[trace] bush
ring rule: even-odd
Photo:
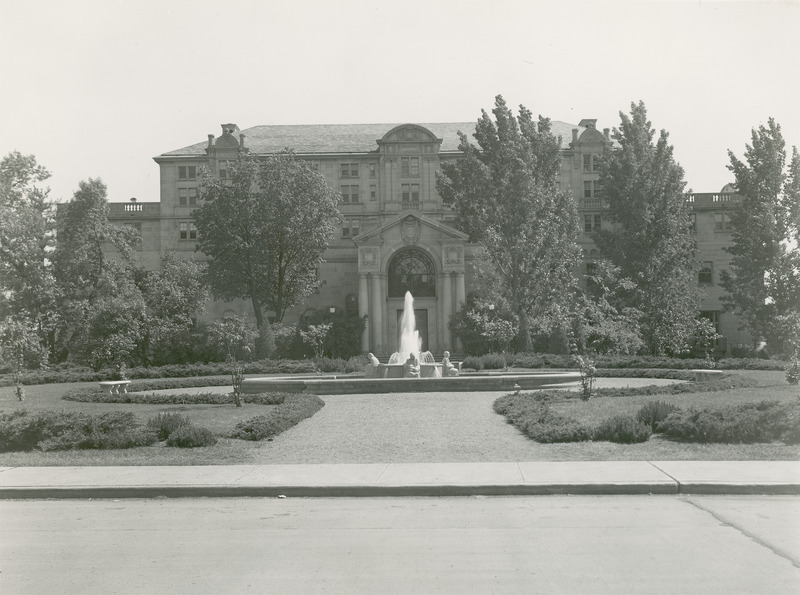
[[[304,394],[294,394],[288,396],[281,405],[272,410],[269,414],[256,416],[248,420],[238,423],[230,435],[233,438],[257,441],[273,437],[311,416],[324,406],[324,402],[316,395]]]
[[[233,403],[232,393],[184,393],[164,394],[135,392],[131,393],[112,394],[98,389],[72,389],[61,398],[69,401],[103,403],[125,403],[159,405],[182,404],[229,404]],[[243,402],[264,405],[274,405],[282,403],[290,393],[275,392],[255,394],[242,394]]]
[[[170,435],[174,431],[179,427],[190,423],[188,417],[174,412],[160,413],[148,420],[147,425],[150,428],[157,434],[159,440],[166,440]]]
[[[800,402],[781,403],[777,401],[762,401],[762,402],[716,408],[690,409],[672,413],[658,425],[658,431],[670,438],[692,442],[709,443],[715,442],[726,443],[745,443],[768,442],[780,440],[788,444],[800,444]]]
[[[800,359],[794,357],[787,366],[785,372],[786,379],[789,384],[794,385],[798,385],[800,382]]]
[[[137,422],[133,414],[129,412],[114,412],[93,416],[84,413],[70,412],[43,411],[31,414],[24,409],[10,414],[0,414],[0,452],[10,451],[88,449],[128,448],[153,444],[157,439],[155,432]]]
[[[599,441],[607,441],[625,444],[644,442],[648,440],[652,431],[650,426],[637,420],[630,416],[624,415],[618,415],[601,422],[594,432],[593,439]]]
[[[636,419],[641,423],[648,425],[653,431],[657,431],[658,424],[665,419],[671,414],[680,410],[678,406],[661,401],[650,401],[641,407],[637,413]]]
[[[190,424],[185,424],[177,427],[170,433],[167,439],[166,445],[172,447],[191,448],[196,447],[211,446],[217,444],[217,439],[212,432],[208,428],[195,426]]]
[[[507,421],[534,440],[541,443],[570,442],[590,440],[592,433],[590,429],[576,421],[554,413],[547,405],[548,395],[539,393],[534,396],[528,393],[514,394],[502,396],[494,402],[493,407],[496,412],[505,416]]]

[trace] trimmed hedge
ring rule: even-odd
[[[95,416],[86,413],[57,411],[45,411],[30,413],[25,409],[8,414],[0,414],[0,452],[40,450],[46,451],[80,449],[96,449],[129,448],[154,444],[158,439],[156,434],[151,428],[141,425],[131,412],[110,412]]]
[[[67,392],[62,398],[69,401],[101,403],[122,403],[160,405],[183,404],[230,404],[234,402],[232,393],[223,394],[210,392],[204,393],[178,393],[170,394],[142,393],[138,392],[130,393],[111,394],[99,389],[74,389]],[[282,403],[290,393],[272,392],[256,394],[241,394],[243,402],[263,405],[276,405]]]
[[[749,403],[741,405],[699,409],[691,408],[672,413],[658,425],[658,432],[669,438],[691,442],[708,443],[712,442],[731,443],[748,443],[781,441],[787,444],[800,444],[800,401],[781,403],[777,401],[763,401],[759,403]]]
[[[238,423],[229,437],[245,440],[257,441],[271,438],[292,427],[304,419],[312,416],[324,406],[324,401],[314,394],[289,394],[283,402],[267,414],[256,416],[248,420]]]
[[[174,447],[189,448],[211,446],[217,444],[217,439],[211,431],[204,427],[200,427],[190,424],[185,424],[179,426],[169,434],[166,443],[167,446]]]
[[[648,425],[653,431],[657,431],[659,424],[671,414],[681,410],[678,406],[661,401],[650,401],[641,407],[637,413],[637,420],[641,423]]]
[[[608,441],[616,443],[628,444],[644,442],[648,440],[652,432],[651,427],[628,415],[618,415],[602,421],[593,432],[592,439],[596,441]]]

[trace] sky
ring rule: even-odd
[[[500,93],[515,110],[521,103],[535,114],[575,124],[585,118],[597,119],[599,129],[616,127],[633,102],[644,101],[654,128],[666,130],[690,190],[713,193],[730,181],[728,149],[741,157],[754,129],[772,117],[780,124],[788,146],[800,144],[800,0],[745,2],[694,1],[448,0],[292,0],[214,0],[49,0],[0,0],[2,73],[5,81],[0,98],[0,158],[15,150],[32,155],[53,174],[48,182],[54,201],[69,201],[81,180],[100,177],[107,185],[110,201],[159,201],[158,167],[152,157],[220,134],[222,123],[233,122],[243,129],[257,125],[434,122],[475,122]]]

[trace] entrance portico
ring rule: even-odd
[[[354,240],[358,248],[359,300],[359,314],[367,317],[367,326],[362,336],[361,349],[364,353],[371,351],[380,357],[387,357],[399,348],[398,312],[402,310],[405,291],[411,291],[419,318],[425,321],[423,332],[423,349],[438,354],[445,350],[458,350],[449,327],[450,318],[465,300],[465,251],[466,235],[416,212],[404,211],[381,226],[360,235]]]

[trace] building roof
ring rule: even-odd
[[[377,141],[394,128],[402,124],[384,124],[303,125],[259,125],[233,133],[236,138],[240,134],[245,134],[245,147],[257,154],[275,153],[290,148],[299,154],[318,153],[322,154],[361,153],[375,152],[378,148]],[[453,122],[451,123],[429,123],[415,124],[429,130],[438,138],[442,139],[441,152],[458,152],[459,139],[458,132],[463,131],[471,137],[477,122]],[[567,148],[572,138],[572,130],[577,129],[579,135],[586,131],[585,127],[558,121],[551,121],[552,131],[557,135],[561,135],[561,148]],[[161,156],[205,156],[208,140],[165,153]]]

